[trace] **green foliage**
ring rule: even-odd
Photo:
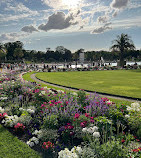
[[[46,129],[42,129],[42,134],[41,132],[40,138],[42,142],[47,142],[48,141],[55,142],[57,137],[58,137],[57,132],[58,131],[53,129],[47,128]]]
[[[141,112],[138,112],[134,113],[130,113],[130,117],[128,119],[128,123],[130,127],[134,132],[134,134],[136,134],[140,139],[141,137]]]
[[[119,36],[117,36],[117,39],[112,42],[114,43],[113,46],[110,48],[115,51],[120,52],[120,56],[119,54],[120,58],[120,65],[122,68],[125,64],[124,63],[124,55],[127,50],[134,50],[135,48],[134,44],[133,43],[133,42],[128,35],[129,34],[123,34],[123,33]]]
[[[109,140],[108,142],[101,145],[100,144],[98,140],[92,141],[90,144],[90,146],[85,146],[82,154],[81,158],[102,158],[100,157],[109,158],[128,158],[127,153],[128,155],[128,153],[127,149],[124,148],[122,144],[121,144],[119,140],[115,140],[114,136],[113,138],[110,142]]]
[[[53,129],[57,129],[58,125],[58,116],[53,114],[49,116],[47,116],[45,117],[43,123],[43,128],[46,128],[44,129],[48,128]]]
[[[112,136],[114,131],[115,131],[115,127],[114,129],[112,120],[109,119],[105,117],[101,116],[97,117],[95,119],[96,122],[94,123],[96,123],[98,127],[102,137],[102,141],[105,142],[107,142],[109,137],[111,137]]]
[[[77,93],[77,100],[79,104],[83,107],[87,106],[86,105],[85,102],[86,96],[86,92],[83,90],[79,90]]]

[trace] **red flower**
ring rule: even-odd
[[[136,149],[131,150],[134,152],[138,152],[141,151],[141,147],[140,147]]]
[[[123,143],[126,141],[123,139],[120,141]]]
[[[54,144],[49,141],[48,142],[44,142],[42,146],[43,150],[44,149],[54,148]]]
[[[69,124],[68,129],[73,129],[75,127],[71,125],[70,126]]]
[[[85,113],[85,116],[88,117],[91,115],[89,113]]]
[[[141,140],[137,139],[135,140],[139,142]]]
[[[4,118],[3,117],[3,116],[0,112],[0,119]]]
[[[76,113],[74,117],[74,118],[78,119],[80,116],[80,114]]]

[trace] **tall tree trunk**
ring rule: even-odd
[[[123,67],[124,67],[125,63],[124,61],[124,57],[123,54],[124,56],[124,51],[122,49],[120,52],[120,66]]]

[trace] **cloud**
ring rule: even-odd
[[[4,22],[13,21],[17,21],[21,19],[25,19],[26,18],[27,19],[33,15],[27,13],[27,14],[11,15],[13,14],[8,15],[6,14],[1,14],[0,17],[0,22]],[[5,17],[6,17],[6,18],[5,19]]]
[[[113,14],[112,13],[112,17],[116,17],[118,15],[119,11],[120,10],[115,10]]]
[[[38,15],[38,12],[36,11],[31,10],[24,5],[25,4],[19,3],[15,5],[15,6],[9,3],[7,3],[7,7],[4,9],[7,11],[13,11],[17,13],[17,12],[20,13],[28,13],[34,15]]]
[[[110,5],[112,8],[116,9],[120,9],[125,8],[128,4],[129,0],[113,0]]]
[[[31,33],[37,31],[38,31],[34,26],[30,25],[31,26],[25,26],[20,30],[24,32]]]
[[[94,29],[91,33],[92,34],[99,34],[105,32],[107,30],[113,29],[109,26],[111,23],[106,23],[105,25]]]
[[[28,19],[32,17],[37,16],[39,13],[36,11],[31,10],[21,3],[15,5],[15,4],[8,3],[6,4],[7,6],[8,7],[4,8],[4,13],[6,14],[0,14],[0,22],[15,21],[17,21],[21,19]],[[10,10],[10,14],[9,12]]]
[[[0,35],[0,42],[4,43],[7,42],[13,42],[21,39],[28,36],[29,35],[24,33],[18,32],[14,32],[10,33],[4,33]]]
[[[9,42],[10,40],[10,42],[18,40],[19,36],[17,33],[4,33],[6,34],[1,34],[0,37],[0,41],[3,42]]]
[[[109,20],[109,16],[105,15],[103,16],[101,16],[97,18],[97,22],[100,23],[105,23]]]
[[[42,24],[37,28],[44,31],[52,30],[50,29],[56,29],[60,30],[70,27],[71,25],[75,25],[79,22],[73,21],[74,20],[74,16],[71,14],[66,16],[64,12],[58,12],[56,13],[55,13],[50,16],[49,15],[48,22],[46,24]]]
[[[73,8],[79,8],[80,6],[80,9],[83,5],[83,1],[85,0],[41,0],[43,3],[44,4],[50,7],[51,8],[55,9],[56,10],[67,10]]]

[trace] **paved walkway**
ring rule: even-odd
[[[57,85],[43,81],[40,80],[36,78],[36,76],[35,75],[37,74],[32,74],[31,77],[33,79],[38,82],[52,86],[63,89],[67,90],[76,91],[77,93],[78,90],[77,89],[69,88],[63,86]],[[135,100],[137,99],[132,99],[121,97],[114,96],[110,95],[104,95],[100,94],[102,97],[112,98],[117,99],[128,101],[134,102],[137,101],[141,103],[141,101]],[[96,92],[89,92],[85,91],[90,94],[92,94]],[[98,94],[100,93],[97,93]]]

